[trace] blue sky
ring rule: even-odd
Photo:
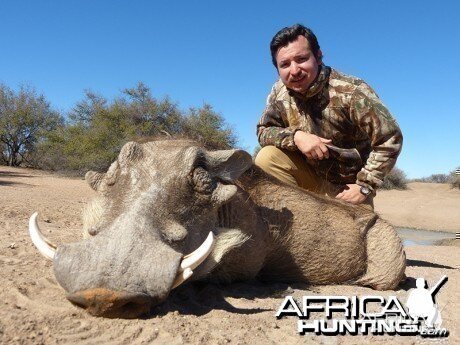
[[[240,139],[240,146],[251,152],[257,144],[255,127],[263,109],[267,95],[277,75],[269,56],[269,41],[280,28],[299,22],[313,29],[319,40],[327,64],[345,73],[363,78],[374,88],[396,118],[404,133],[404,148],[397,165],[411,178],[427,176],[433,173],[447,173],[460,165],[460,119],[458,89],[460,78],[460,33],[459,24],[460,1],[300,1],[295,2],[273,1],[86,1],[31,1],[0,1],[1,52],[0,57],[0,82],[14,88],[27,83],[44,94],[54,107],[66,113],[83,95],[83,89],[91,89],[109,98],[119,95],[121,90],[142,81],[150,87],[155,97],[170,96],[183,109],[209,103],[234,127]]]

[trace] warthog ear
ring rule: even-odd
[[[119,155],[118,159],[121,164],[127,163],[131,161],[134,161],[141,158],[143,154],[143,152],[141,144],[134,142],[127,142],[122,148]]]
[[[86,181],[93,190],[97,191],[105,175],[106,174],[92,171],[88,171],[85,175],[85,179]]]
[[[245,171],[251,167],[252,163],[252,159],[249,153],[245,151],[241,150],[219,150],[221,151],[207,152],[207,159],[210,172],[214,175],[225,181],[229,182],[233,182],[239,178]]]

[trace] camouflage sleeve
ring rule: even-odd
[[[257,133],[259,144],[263,147],[269,145],[273,145],[279,148],[290,150],[296,150],[297,148],[294,142],[294,134],[298,128],[293,126],[289,126],[287,120],[286,111],[280,101],[276,101],[276,95],[275,88],[273,88],[267,100],[267,104],[257,126]]]
[[[356,183],[360,185],[366,186],[374,190],[382,184],[385,176],[389,173],[396,163],[396,160],[402,148],[403,138],[401,131],[396,121],[391,114],[372,89],[372,88],[365,83],[361,83],[357,88],[353,94],[350,107],[350,113],[352,121],[361,129],[365,131],[371,140],[372,150],[364,166],[358,174]]]

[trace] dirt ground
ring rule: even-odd
[[[244,283],[221,286],[206,284],[189,284],[173,292],[167,302],[154,308],[149,316],[142,319],[130,320],[94,318],[65,299],[64,290],[57,284],[52,272],[52,264],[41,256],[31,243],[27,229],[28,219],[33,212],[38,211],[41,227],[46,236],[56,243],[76,241],[80,238],[81,221],[80,216],[83,205],[94,194],[82,179],[65,178],[39,171],[0,167],[0,344],[180,344],[185,343],[234,344],[355,344],[376,342],[394,344],[437,343],[460,343],[459,311],[460,257],[458,246],[415,246],[406,248],[408,262],[406,282],[396,291],[377,292],[367,288],[352,286],[316,286],[276,284]],[[308,295],[371,295],[396,296],[405,304],[409,290],[415,287],[415,277],[425,277],[431,288],[445,274],[449,279],[436,296],[436,301],[441,312],[443,321],[442,326],[450,331],[449,338],[433,340],[412,336],[341,336],[333,337],[310,335],[301,336],[296,333],[297,318],[291,316],[277,320],[274,315],[286,295],[297,297]],[[435,230],[460,231],[460,192],[451,189],[446,185],[413,183],[408,191],[393,191],[381,192],[375,202],[377,211],[386,219],[398,226]]]
[[[430,183],[422,183],[416,182],[408,184],[408,190],[403,190],[379,191],[375,201],[375,209],[382,217],[390,221],[394,226],[430,230],[452,232],[460,231],[460,190],[451,188],[450,184]]]

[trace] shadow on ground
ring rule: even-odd
[[[12,177],[16,178],[27,177],[25,178],[38,177],[35,175],[27,174],[25,173],[17,172],[1,171],[0,169],[0,177],[7,177],[12,178]]]
[[[35,185],[19,182],[6,181],[0,180],[0,186],[21,186],[28,187],[26,186],[32,187]]]
[[[14,172],[4,171],[0,170],[0,186],[35,186],[30,184],[20,182],[8,181],[2,180],[2,178],[26,178],[37,177],[34,175],[18,172]]]
[[[177,311],[181,314],[199,316],[204,315],[213,310],[224,310],[231,313],[244,314],[255,314],[273,310],[270,308],[239,308],[232,305],[225,298],[236,298],[250,300],[261,298],[280,298],[293,293],[293,288],[308,290],[307,284],[291,284],[273,283],[267,284],[259,282],[241,283],[236,283],[228,285],[220,285],[202,282],[196,282],[179,288],[171,293],[166,302],[152,309],[151,313],[149,317],[166,315],[170,312]]]
[[[448,266],[425,261],[421,260],[412,260],[408,259],[406,262],[407,267],[408,266],[417,267],[427,267],[434,268],[453,269],[457,269],[454,267]]]

